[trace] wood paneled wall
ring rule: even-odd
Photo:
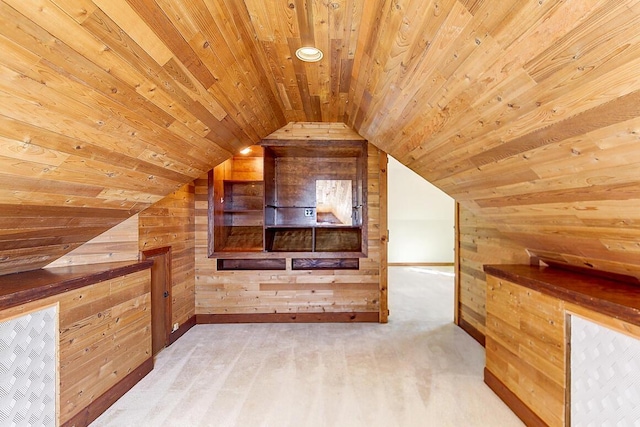
[[[59,368],[60,426],[70,420],[151,357],[150,270],[144,270],[20,306],[1,311],[0,320],[20,315],[44,306],[59,304]]]
[[[266,78],[262,55],[255,44],[247,10],[241,2],[107,0],[68,2],[53,1],[31,2],[4,0],[0,2],[0,166],[0,227],[0,275],[42,267],[147,207],[196,178],[244,146],[248,146],[286,123],[276,96],[276,83]]]
[[[458,255],[459,259],[457,275],[459,281],[458,300],[458,324],[480,342],[484,343],[486,319],[487,284],[483,264],[529,264],[529,256],[525,248],[505,238],[496,227],[496,224],[489,222],[483,217],[477,216],[471,211],[461,206],[458,215],[459,248]]]
[[[139,214],[139,247],[141,251],[171,246],[172,300],[172,324],[177,323],[182,325],[191,320],[195,313],[195,192],[193,183],[184,186]]]
[[[386,299],[386,266],[381,265],[387,262],[383,252],[387,250],[383,239],[386,235],[386,228],[381,232],[381,203],[386,203],[386,193],[380,194],[386,182],[386,171],[381,169],[381,155],[385,160],[382,166],[386,168],[386,155],[369,144],[368,163],[368,257],[360,259],[359,270],[305,270],[293,271],[289,260],[286,271],[217,271],[216,260],[207,257],[207,176],[195,181],[196,191],[196,315],[250,314],[353,313],[378,313],[381,308],[381,295]],[[297,135],[294,139],[304,139]]]
[[[520,399],[524,404],[549,426],[561,427],[565,425],[565,390],[568,385],[566,376],[565,331],[565,305],[563,301],[505,280],[501,280],[488,275],[488,316],[486,349],[487,353],[486,367],[494,375]]]

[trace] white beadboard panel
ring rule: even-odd
[[[56,350],[57,306],[52,306],[0,323],[0,426],[56,426]]]
[[[613,426],[619,427],[628,426],[640,426],[640,340],[631,337],[577,316],[571,316],[571,425],[600,427]]]

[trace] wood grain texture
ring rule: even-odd
[[[502,236],[495,224],[465,208],[464,206],[459,206],[458,232],[458,265],[457,280],[459,280],[458,291],[458,324],[480,342],[484,341],[486,317],[486,275],[483,269],[484,264],[528,264],[529,256],[524,247],[518,245]]]
[[[39,0],[34,2],[0,1],[0,231],[0,275],[42,267],[162,199],[239,151],[276,132],[286,133],[288,122],[304,122],[309,135],[319,129],[309,122],[333,123],[326,133],[350,129],[417,172],[485,221],[519,258],[522,248],[548,259],[640,276],[638,237],[640,195],[636,170],[640,164],[637,147],[640,63],[639,6],[634,0],[590,0],[571,2],[375,0],[247,0],[243,1]],[[313,43],[325,52],[318,63],[302,63],[294,57],[295,48]],[[478,269],[465,261],[463,270]]]
[[[113,262],[126,261],[135,261],[139,259],[138,242],[138,215],[135,215],[117,225],[91,240],[87,242],[48,265],[44,268],[51,268],[67,266],[84,265]]]
[[[563,426],[565,418],[566,362],[565,347],[565,320],[564,301],[508,281],[488,275],[487,285],[486,368],[528,407],[549,426]]]

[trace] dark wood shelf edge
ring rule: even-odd
[[[486,274],[518,284],[539,292],[624,321],[640,326],[640,286],[634,283],[628,283],[604,278],[600,275],[589,275],[559,268],[543,266],[517,265],[485,265],[484,270]]]
[[[73,290],[147,269],[151,269],[154,260],[150,260],[113,263],[96,264],[70,267],[60,267],[48,269],[42,269],[0,276],[0,310],[6,309]]]
[[[510,390],[492,373],[485,367],[484,370],[484,382],[528,427],[547,427],[547,424],[537,415],[520,399]]]

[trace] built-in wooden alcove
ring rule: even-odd
[[[339,268],[355,264],[340,261],[367,256],[367,146],[364,140],[327,141],[321,140],[299,141],[271,139],[247,149],[248,153],[235,156],[209,172],[209,257],[218,259],[218,264],[230,270],[235,265],[248,270],[254,258],[256,271],[268,264],[272,270],[285,265],[276,261],[266,263],[265,259],[291,258],[295,259],[323,259],[322,268],[328,268],[333,264]],[[224,262],[229,259],[245,259],[242,263]],[[314,263],[306,263],[307,269],[314,269]]]
[[[247,153],[236,155],[196,182],[197,207],[196,294],[196,317],[198,323],[239,321],[386,321],[386,155],[342,123],[291,123],[262,140]]]

